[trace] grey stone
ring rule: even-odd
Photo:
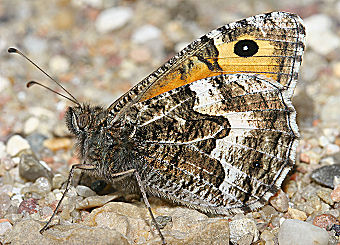
[[[35,156],[35,155],[28,151],[27,151],[20,154],[19,171],[20,176],[25,179],[33,182],[40,177],[45,177],[51,181],[52,180],[53,174],[50,169],[48,169],[46,165],[42,164]]]
[[[334,182],[334,177],[339,176],[340,176],[340,164],[334,164],[332,165],[324,166],[313,171],[310,177],[311,177],[311,179],[320,184],[333,189],[334,187],[333,180]]]
[[[24,244],[28,245],[51,244],[88,244],[104,245],[113,244],[111,245],[129,244],[127,240],[119,233],[115,230],[101,227],[87,227],[79,224],[65,225],[60,225],[52,227],[40,235],[39,230],[43,227],[43,223],[32,220],[25,220],[15,224],[11,230],[5,234],[4,243],[9,243],[12,245],[19,245]]]
[[[279,230],[278,240],[280,245],[301,245],[310,244],[327,245],[328,243],[329,236],[326,230],[303,221],[291,219],[286,219],[282,224]]]

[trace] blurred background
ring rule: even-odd
[[[70,102],[38,86],[27,89],[26,82],[32,80],[41,82],[54,89],[61,91],[58,87],[19,55],[6,53],[9,47],[16,47],[26,54],[72,93],[79,101],[107,106],[192,41],[211,30],[228,23],[261,13],[276,11],[285,11],[297,13],[304,19],[307,33],[306,48],[300,75],[293,101],[298,113],[298,123],[300,127],[301,139],[298,151],[297,173],[294,180],[303,180],[309,183],[310,179],[306,177],[311,171],[321,166],[340,162],[340,26],[340,1],[332,0],[306,0],[302,1],[290,0],[281,1],[271,0],[258,1],[222,0],[193,0],[189,1],[171,0],[42,0],[27,1],[15,0],[0,0],[0,179],[0,195],[6,192],[1,188],[2,184],[22,186],[26,183],[19,177],[17,168],[18,160],[12,158],[17,152],[16,144],[21,144],[27,148],[27,143],[39,159],[44,161],[53,171],[66,175],[70,165],[79,162],[73,151],[73,142],[66,128],[63,117]],[[17,203],[13,202],[13,194],[0,210],[0,218],[13,211],[9,207],[17,207],[23,198],[17,189]],[[10,146],[9,141],[16,134],[21,135],[21,139]]]

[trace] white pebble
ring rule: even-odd
[[[54,73],[64,73],[68,71],[69,70],[70,64],[69,60],[65,57],[60,55],[55,55],[57,56],[52,57],[50,61],[49,62],[49,66],[50,70]]]
[[[7,143],[6,148],[7,153],[11,155],[11,156],[15,156],[17,154],[21,151],[25,149],[29,149],[30,147],[30,146],[27,140],[18,135],[14,135],[9,139]]]
[[[39,119],[35,117],[31,117],[25,122],[24,129],[24,133],[27,135],[32,133],[36,130],[38,129],[39,125]]]
[[[0,75],[0,93],[5,90],[5,89],[9,87],[10,83],[10,81],[6,78]]]
[[[330,52],[337,48],[340,44],[340,40],[338,36],[331,30],[333,29],[332,24],[332,20],[327,15],[323,14],[317,14],[309,17],[304,20],[307,32],[306,35],[306,39],[309,46],[317,53],[322,55],[326,55]],[[327,45],[324,44],[326,39]]]
[[[95,26],[98,32],[103,33],[107,33],[113,30],[115,30],[123,26],[130,20],[133,15],[133,12],[131,8],[123,7],[116,7],[114,8],[106,9],[99,14],[95,22]]]
[[[310,244],[327,245],[328,243],[329,236],[326,230],[303,221],[292,219],[286,219],[282,224],[279,230],[278,240],[280,245],[289,245],[294,244],[299,245]]]
[[[0,234],[1,236],[5,234],[8,230],[12,228],[12,224],[11,226],[10,222],[6,221],[5,222],[1,222],[0,225]]]
[[[86,186],[80,185],[79,184],[76,188],[76,192],[77,192],[79,196],[86,197],[88,197],[96,195],[96,194],[93,190]]]
[[[160,33],[161,33],[159,29],[152,25],[144,25],[136,30],[132,36],[132,41],[136,43],[144,43],[154,39],[158,39],[160,37]]]

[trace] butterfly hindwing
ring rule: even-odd
[[[195,207],[201,210],[227,214],[231,208],[250,209],[257,207],[268,199],[280,186],[282,181],[294,162],[298,134],[295,119],[295,110],[291,105],[290,100],[281,93],[283,86],[267,81],[266,77],[261,75],[235,74],[231,75],[220,75],[196,81],[131,106],[126,120],[128,124],[136,125],[132,138],[141,145],[142,153],[146,164],[154,169],[144,176],[148,188],[151,193]]]

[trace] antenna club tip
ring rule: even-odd
[[[12,47],[10,47],[9,49],[8,47],[8,52],[11,53],[17,53],[17,49]]]
[[[28,83],[27,81],[26,87],[29,88],[35,84],[37,83],[34,81],[29,81]]]

